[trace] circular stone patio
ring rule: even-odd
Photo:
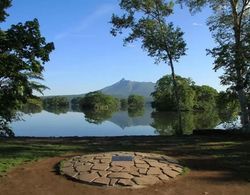
[[[164,182],[174,178],[182,173],[183,167],[177,163],[178,161],[170,157],[163,155],[149,153],[127,152],[112,152],[108,153],[102,153],[90,155],[76,156],[70,159],[61,162],[60,169],[60,173],[70,178],[87,184],[103,186],[135,187],[144,187],[148,185],[152,185],[158,183]]]

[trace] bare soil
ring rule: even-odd
[[[68,155],[52,157],[29,163],[19,166],[0,179],[0,195],[81,195],[97,195],[101,194],[106,195],[147,195],[151,194],[164,195],[249,195],[250,191],[249,172],[244,171],[249,164],[249,139],[229,137],[221,138],[206,138],[194,137],[182,139],[170,138],[152,138],[111,138],[80,140],[67,140],[68,144],[79,144],[84,146],[82,151]],[[78,154],[83,154],[84,151],[89,153],[96,152],[98,148],[102,150],[109,151],[113,148],[121,150],[124,146],[129,145],[126,150],[130,151],[135,149],[149,152],[160,151],[179,160],[192,170],[188,173],[173,180],[167,182],[140,189],[109,188],[92,186],[87,185],[67,179],[56,171],[56,165],[62,160]],[[233,140],[236,144],[230,145]],[[62,142],[60,139],[54,142]],[[26,141],[32,142],[32,140],[23,140]],[[118,147],[123,143],[122,148]],[[53,140],[47,140],[51,143]],[[236,154],[239,154],[238,158]]]

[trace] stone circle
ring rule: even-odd
[[[79,156],[76,156],[67,160],[62,161],[60,164],[60,170],[61,174],[78,181],[86,184],[102,186],[119,187],[143,187],[154,184],[159,183],[163,183],[167,181],[171,180],[175,178],[183,172],[183,167],[179,165],[178,161],[171,157],[163,155],[151,153],[129,152],[110,152],[106,153],[102,153]]]

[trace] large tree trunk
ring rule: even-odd
[[[178,119],[178,131],[177,133],[178,135],[182,135],[183,134],[182,119],[180,104],[180,97],[178,91],[178,86],[176,80],[175,72],[172,58],[169,54],[169,64],[171,68],[173,83],[175,96],[177,109]]]
[[[249,114],[249,110],[247,108],[247,103],[246,96],[243,90],[239,90],[238,92],[238,96],[240,104],[241,110],[241,120],[242,126],[244,131],[246,131],[250,132]]]
[[[242,14],[244,13],[238,14],[237,9],[239,1],[235,0],[230,0],[230,2],[232,10],[232,14],[234,22],[234,26],[233,28],[234,32],[235,44],[234,64],[236,71],[236,75],[237,79],[236,84],[236,90],[238,94],[238,98],[240,103],[241,113],[241,123],[244,131],[249,131],[250,126],[249,115],[247,106],[247,102],[246,95],[244,91],[244,82],[243,73],[242,75],[244,64],[242,64],[244,60],[243,61],[244,58],[241,51],[242,47],[241,37],[242,35]]]

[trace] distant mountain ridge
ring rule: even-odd
[[[119,98],[126,98],[130,95],[134,94],[143,96],[145,99],[145,101],[152,101],[151,93],[154,91],[155,83],[151,82],[142,82],[126,80],[124,78],[119,81],[111,85],[96,91],[100,91],[105,94],[113,96]],[[80,94],[76,95],[58,95],[62,97],[66,97],[69,101],[73,98],[78,97],[84,97],[85,94]],[[44,96],[40,98],[54,97],[52,96]]]
[[[100,90],[98,90],[105,94],[114,96],[120,98],[126,98],[130,95],[134,94],[144,96],[145,98],[146,99],[151,100],[152,99],[151,94],[154,91],[155,83],[151,82],[142,82],[126,80],[124,78],[110,86],[104,88]]]

